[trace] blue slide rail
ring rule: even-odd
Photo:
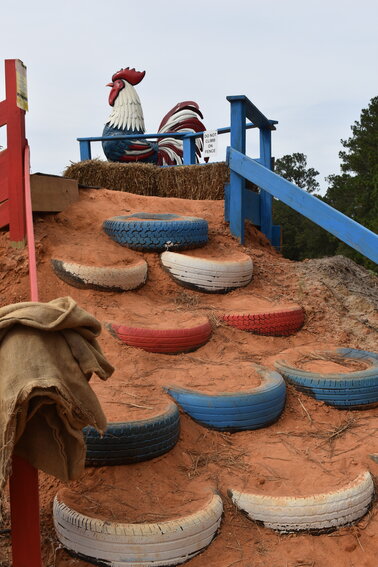
[[[252,159],[233,148],[229,146],[227,154],[227,160],[231,171],[235,174],[254,183],[269,194],[270,198],[275,197],[323,228],[374,262],[378,263],[378,235],[366,228],[347,216],[273,172],[256,160]],[[243,210],[233,210],[237,219],[230,227],[232,233],[240,239],[241,233],[233,232],[235,225],[239,229],[238,222],[244,215]],[[232,186],[230,192],[230,206],[233,202]]]

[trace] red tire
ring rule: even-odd
[[[201,324],[185,328],[159,329],[144,327],[136,327],[114,324],[114,323],[107,325],[108,330],[119,339],[130,346],[137,347],[149,352],[162,353],[178,353],[192,351],[206,343],[210,337],[212,330],[209,320]]]
[[[242,330],[251,332],[257,334],[269,336],[288,336],[298,331],[302,326],[304,322],[304,310],[300,306],[281,310],[277,310],[255,313],[235,313],[218,315],[219,319],[230,325]]]

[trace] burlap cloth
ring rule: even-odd
[[[96,373],[101,379],[106,380],[114,370],[103,355],[96,340],[101,331],[101,326],[97,319],[79,307],[71,297],[63,297],[47,303],[27,302],[8,305],[0,309],[0,491],[3,487],[11,470],[11,457],[13,451],[36,467],[65,481],[78,478],[83,471],[85,460],[85,446],[82,433],[83,426],[91,425],[102,433],[106,427],[106,419],[98,400],[88,383],[92,373]]]

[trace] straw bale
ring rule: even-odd
[[[183,198],[195,200],[202,200],[206,199],[217,200],[224,198],[224,184],[229,181],[229,168],[225,162],[210,164],[168,167],[159,167],[153,164],[141,163],[125,164],[114,162],[109,162],[98,159],[94,159],[73,163],[66,168],[63,175],[69,178],[76,179],[80,185],[103,188],[120,191],[124,191],[140,195]]]
[[[95,187],[105,188],[118,191],[124,191],[136,194],[150,196],[157,195],[156,176],[157,167],[155,165],[146,163],[125,164],[114,162],[109,162],[98,159],[94,159],[73,163],[65,169],[63,176],[76,179],[80,185]]]
[[[224,198],[224,184],[229,181],[229,168],[225,162],[214,163],[214,164],[165,167],[159,169],[157,178],[158,194],[162,197],[175,197],[196,200],[207,200],[205,199],[218,200]]]

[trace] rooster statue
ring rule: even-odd
[[[144,139],[129,139],[117,140],[116,138],[122,135],[144,134],[145,130],[143,113],[139,97],[134,87],[141,82],[145,75],[145,71],[139,72],[134,69],[126,68],[115,73],[112,77],[112,82],[107,85],[111,88],[109,101],[112,111],[103,131],[103,136],[110,136],[116,139],[102,142],[104,152],[108,160],[127,163],[136,162],[143,162],[154,163],[158,165],[178,165],[183,163],[183,144],[182,140],[170,136],[159,138],[157,142],[151,142]],[[189,132],[203,132],[206,128],[200,120],[203,116],[199,109],[198,104],[192,101],[185,101],[177,104],[165,115],[159,127],[158,133]],[[199,136],[196,140],[196,160],[201,154],[202,140]]]

